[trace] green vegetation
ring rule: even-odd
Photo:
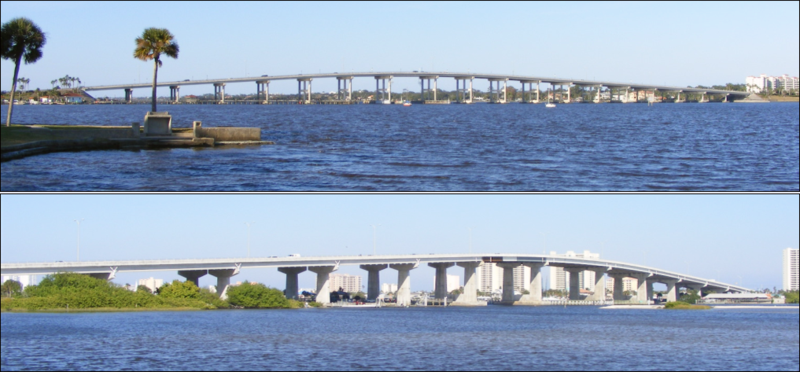
[[[3,286],[2,311],[123,311],[146,310],[192,310],[240,308],[299,308],[303,305],[296,301],[286,299],[281,291],[258,284],[247,283],[228,288],[228,301],[223,300],[207,289],[200,289],[192,282],[175,281],[162,285],[153,295],[147,287],[139,286],[135,292],[107,281],[76,273],[58,273],[46,276],[38,285],[27,286],[21,293],[13,281],[7,281]],[[312,303],[311,306],[318,307],[321,305]]]
[[[689,290],[687,293],[680,297],[679,302],[687,303],[688,304],[696,304],[697,301],[701,299],[701,297],[696,290]]]
[[[667,302],[665,305],[665,309],[689,310],[706,310],[711,308],[709,306],[699,305],[695,305],[684,302],[676,301],[678,302]]]
[[[0,36],[2,48],[2,59],[11,60],[15,63],[15,69],[12,82],[12,89],[9,101],[9,106],[7,116],[6,126],[10,126],[14,97],[18,81],[20,65],[24,57],[25,64],[30,64],[39,60],[42,56],[42,48],[46,41],[45,35],[40,28],[29,19],[25,18],[14,18],[0,27]]]
[[[785,292],[784,294],[786,302],[786,304],[798,304],[800,295],[799,296],[798,291],[791,291],[789,292]]]
[[[179,47],[172,34],[167,29],[149,28],[144,30],[142,36],[135,39],[136,47],[134,53],[134,57],[143,61],[154,60],[154,68],[152,86],[152,112],[156,112],[156,105],[157,97],[156,93],[157,83],[157,72],[162,63],[160,59],[161,54],[177,59],[179,51]]]
[[[246,308],[299,308],[299,302],[288,300],[280,290],[267,287],[262,284],[252,284],[246,281],[242,284],[237,286],[229,287],[227,293],[228,301],[231,305]]]
[[[17,295],[21,293],[21,289],[22,287],[20,282],[10,279],[2,284],[2,297],[10,297],[14,295]]]

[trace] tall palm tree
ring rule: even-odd
[[[2,58],[8,60],[10,59],[14,61],[15,65],[11,95],[9,101],[9,107],[7,115],[7,126],[10,126],[14,98],[20,65],[23,59],[26,64],[34,63],[42,57],[42,48],[46,41],[45,35],[40,28],[29,19],[25,18],[15,18],[4,24],[0,28],[0,35],[2,51]]]
[[[136,48],[134,52],[134,57],[144,61],[154,60],[154,68],[152,86],[152,94],[151,111],[156,113],[156,101],[157,73],[158,69],[162,64],[160,58],[162,54],[172,58],[178,58],[179,47],[172,34],[167,29],[151,28],[147,28],[143,33],[141,37],[136,38]]]

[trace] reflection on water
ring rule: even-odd
[[[661,104],[652,106],[632,104],[574,104],[546,110],[542,105],[442,105],[270,106],[189,106],[168,106],[176,127],[189,127],[193,120],[202,120],[205,126],[253,126],[262,128],[262,139],[276,141],[275,146],[68,153],[55,153],[2,163],[2,190],[64,191],[69,190],[170,191],[369,190],[388,191],[545,191],[595,190],[688,191],[797,191],[800,187],[800,149],[798,104]],[[69,123],[119,125],[142,120],[146,105],[92,106],[21,106],[14,111],[15,121],[31,123]]]
[[[175,313],[170,312],[86,314],[2,314],[2,369],[167,370],[276,370],[299,369],[324,370],[724,370],[797,370],[800,352],[797,310],[741,311],[735,310],[685,311],[632,310],[604,310],[593,307],[512,307],[490,306],[485,308],[338,309],[225,311]]]

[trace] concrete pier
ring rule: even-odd
[[[595,274],[594,293],[586,300],[591,301],[606,301],[606,293],[605,278],[606,268],[596,268],[592,270]]]
[[[543,290],[541,268],[544,267],[544,263],[524,263],[523,265],[530,268],[530,272],[529,295],[523,295],[518,304],[523,305],[542,305],[542,292]]]
[[[379,103],[384,103],[388,100],[391,104],[391,89],[392,75],[386,76],[375,76],[376,84],[375,100]],[[387,90],[386,83],[388,79],[388,88]],[[382,86],[379,84],[381,82]]]
[[[397,306],[408,306],[411,304],[410,277],[410,271],[418,267],[418,264],[389,264],[390,268],[398,271],[398,288],[395,298],[396,296]]]
[[[638,274],[632,274],[631,277],[636,278],[638,282],[637,294],[636,299],[639,303],[644,304],[650,303],[647,297],[648,288],[647,279],[650,275],[646,274],[636,273]]]
[[[565,268],[564,270],[570,274],[570,282],[569,299],[573,301],[581,300],[580,291],[580,273],[585,269]]]
[[[319,266],[315,267],[309,267],[308,270],[317,274],[316,283],[316,302],[323,304],[327,304],[330,303],[330,291],[329,286],[330,274],[337,268],[334,266]]]
[[[495,103],[507,103],[507,86],[508,78],[491,78],[487,80],[489,80],[490,84],[490,89],[489,93],[490,97],[490,102]],[[500,85],[501,81],[503,83],[502,96],[501,100],[499,96],[500,92]],[[494,89],[494,83],[498,86]]]
[[[265,104],[269,104],[269,86],[270,80],[262,80],[256,81],[257,91],[257,101]]]
[[[376,265],[360,265],[361,269],[368,271],[368,288],[367,299],[373,300],[377,299],[380,295],[381,288],[380,287],[380,271],[388,268],[388,264],[380,264]]]
[[[217,277],[217,286],[216,286],[219,297],[223,300],[227,299],[227,290],[230,285],[230,278],[238,274],[239,270],[238,268],[236,269],[231,269],[209,270],[207,274]]]
[[[482,262],[461,262],[456,264],[464,269],[464,282],[463,293],[457,297],[456,301],[450,304],[453,306],[474,306],[485,305],[485,302],[478,302],[477,297],[477,283],[478,279],[476,275],[476,269],[482,265]]]
[[[199,278],[208,274],[208,270],[180,270],[177,275],[184,277],[186,281],[190,281],[199,287]]]
[[[668,302],[672,302],[677,301],[677,280],[663,279],[660,281],[667,286],[667,292],[666,299]]]
[[[126,88],[125,90],[124,88],[125,95],[125,99],[124,99],[126,103],[131,103],[132,101],[132,89]]]
[[[174,103],[178,103],[179,101],[179,92],[180,86],[176,85],[172,85],[168,88],[170,88],[170,102]]]
[[[421,84],[421,101],[428,101],[425,94],[432,91],[433,99],[431,100],[436,101],[437,99],[437,85],[438,75],[433,75],[431,76],[420,76]],[[433,79],[434,83],[433,89],[431,89],[430,82]],[[427,89],[425,89],[425,80],[428,84]]]
[[[502,304],[513,304],[515,300],[514,289],[514,279],[513,270],[518,267],[522,265],[521,263],[498,263],[497,266],[503,269]]]
[[[613,298],[614,301],[621,301],[626,300],[624,293],[624,284],[623,280],[627,277],[626,275],[610,274],[609,276],[614,279]]]
[[[299,289],[298,278],[299,274],[308,270],[304,267],[279,267],[278,270],[280,272],[286,274],[286,285],[284,293],[287,299],[293,299],[298,300],[298,295]]]
[[[352,101],[352,84],[353,76],[337,76],[337,99],[341,101]],[[344,86],[342,88],[342,82]]]
[[[213,84],[214,88],[215,102],[224,104],[225,95],[224,91],[225,83],[217,83]]]
[[[312,78],[298,78],[298,101],[307,103],[311,103],[311,94],[312,90],[311,86]]]
[[[430,263],[427,265],[436,269],[435,280],[434,298],[439,299],[443,299],[447,298],[448,294],[447,287],[447,274],[446,272],[447,268],[454,266],[454,263]]]

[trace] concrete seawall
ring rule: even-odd
[[[261,132],[260,128],[223,127],[218,127],[214,128],[197,128],[196,131],[197,132],[196,137],[203,138],[213,138],[217,142],[230,142],[234,141],[238,142],[245,141],[261,141]]]

